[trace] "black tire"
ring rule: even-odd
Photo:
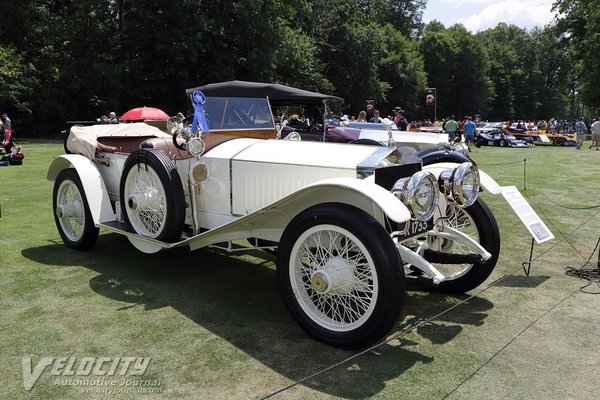
[[[507,143],[505,139],[501,139],[500,142],[500,147],[507,147]]]
[[[479,197],[474,204],[467,208],[458,210],[464,210],[470,219],[469,223],[474,223],[475,226],[470,228],[476,230],[479,244],[483,246],[492,256],[489,260],[481,263],[472,264],[464,266],[464,274],[451,278],[449,278],[437,286],[433,287],[432,290],[448,293],[464,293],[477,287],[487,279],[492,272],[496,265],[500,250],[500,235],[497,223],[491,211],[485,202]]]
[[[65,169],[59,173],[54,183],[53,196],[53,212],[56,225],[59,233],[65,245],[72,249],[82,251],[88,250],[96,243],[99,233],[99,229],[95,225],[89,207],[86,196],[81,183],[80,177],[74,169]]]
[[[120,185],[120,202],[123,217],[130,231],[159,240],[167,242],[177,241],[180,237],[184,227],[185,217],[185,199],[181,179],[174,164],[163,152],[153,149],[138,149],[129,155],[124,165]],[[147,195],[142,198],[141,193],[147,193],[150,189],[153,193],[152,208],[146,199]],[[159,179],[149,184],[147,179],[155,179]],[[156,225],[158,221],[158,227],[152,225]]]
[[[553,139],[553,144],[556,146],[560,146],[564,145],[565,141],[563,138],[558,137]]]
[[[363,211],[352,206],[336,203],[326,203],[308,209],[296,216],[287,226],[280,241],[277,259],[277,274],[282,296],[293,317],[308,334],[317,340],[332,346],[348,349],[361,348],[372,344],[381,339],[395,324],[401,310],[405,289],[404,273],[399,253],[389,235],[373,217]],[[331,254],[317,252],[327,247],[309,247],[309,238],[316,237],[327,239],[328,232],[337,232],[341,234],[330,245]],[[312,271],[295,267],[301,263],[299,254],[307,255],[311,257]],[[306,244],[305,254],[295,247]],[[343,255],[348,256],[353,265],[349,265]],[[319,302],[327,296],[329,303]],[[309,312],[305,311],[308,307],[314,307]],[[375,287],[377,296],[372,295]],[[334,319],[341,316],[341,322]],[[308,262],[301,262],[305,267]]]

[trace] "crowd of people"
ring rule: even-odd
[[[460,136],[464,135],[464,141],[470,149],[474,141],[474,136],[478,126],[482,126],[489,122],[468,116],[464,116],[460,121],[453,115],[433,122],[427,119],[408,122],[401,107],[395,107],[392,111],[394,115],[388,114],[387,118],[393,121],[398,130],[417,130],[423,127],[447,133],[449,142],[454,143],[462,141]],[[577,120],[559,119],[551,118],[547,120],[522,120],[502,122],[503,127],[535,131],[545,131],[551,134],[571,134],[576,136],[577,149],[581,149],[586,136],[592,134],[592,143],[589,148],[600,149],[600,118],[595,118],[587,122],[582,116]],[[359,122],[382,123],[383,119],[379,110],[374,108],[372,104],[368,104],[367,109],[359,112],[358,117],[342,117],[342,122]]]

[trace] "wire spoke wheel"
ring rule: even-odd
[[[57,205],[61,211],[58,217],[59,222],[62,229],[65,234],[70,240],[75,241],[79,240],[83,234],[85,222],[83,200],[79,191],[75,183],[69,180],[65,180],[58,186]]]
[[[163,230],[166,223],[166,192],[155,170],[151,167],[138,164],[137,168],[132,168],[127,176],[125,183],[124,198],[128,203],[130,221],[133,228],[136,232],[142,235],[154,238]]]
[[[139,149],[129,155],[124,165],[120,187],[121,208],[123,217],[130,230],[140,235],[168,242],[178,240],[182,232],[185,220],[185,196],[180,178],[176,168],[172,161],[162,151],[151,149]]]
[[[405,285],[401,259],[394,243],[381,224],[370,215],[355,207],[337,203],[325,203],[310,208],[297,215],[287,226],[280,240],[277,256],[277,273],[281,291],[287,306],[299,325],[312,337],[330,345],[343,348],[360,348],[371,344],[380,339],[395,323],[401,308]]]
[[[478,229],[471,215],[462,208],[452,204],[448,204],[446,210],[447,222],[447,226],[458,230],[476,241],[480,243],[480,238]],[[445,264],[435,263],[434,266],[449,280],[457,279],[466,274],[475,265],[466,263],[462,264]],[[445,252],[456,254],[470,254],[471,250],[465,246],[452,240],[442,239],[441,249]]]
[[[500,236],[496,220],[488,207],[482,199],[478,198],[474,204],[467,208],[461,208],[455,205],[448,204],[446,212],[448,226],[457,230],[476,241],[493,256],[486,261],[477,263],[465,263],[455,264],[433,263],[434,267],[440,271],[447,279],[433,289],[451,293],[463,293],[479,286],[492,272],[498,259],[500,248]],[[473,253],[468,247],[449,239],[429,239],[435,241],[429,244],[434,248],[439,248],[441,252],[456,255],[465,255]]]
[[[69,247],[78,250],[86,250],[92,247],[95,243],[97,239],[99,231],[95,226],[79,176],[74,169],[65,169],[59,173],[55,181],[53,193],[53,205],[55,222],[60,235],[64,243]]]
[[[290,270],[290,280],[298,295],[299,304],[310,318],[321,325],[336,331],[348,331],[361,325],[372,314],[378,292],[378,279],[373,260],[364,245],[349,231],[334,225],[320,225],[307,230],[298,239],[292,250],[293,266]]]

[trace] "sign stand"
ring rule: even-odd
[[[530,275],[530,272],[532,260],[533,251],[535,242],[535,240],[536,239],[532,238],[530,251],[529,260],[528,262],[523,262],[522,265],[525,275],[528,276]]]
[[[555,237],[515,186],[505,186],[500,188],[502,189],[502,195],[528,230],[532,237],[529,259],[529,261],[522,263],[523,269],[526,275],[529,276],[533,257],[533,251],[535,242],[540,243],[553,239]]]

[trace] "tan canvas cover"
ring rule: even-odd
[[[133,137],[152,136],[162,138],[171,138],[171,136],[156,127],[141,122],[139,123],[107,124],[103,124],[88,126],[72,126],[67,142],[67,147],[70,152],[77,154],[81,154],[93,160],[95,156],[98,141],[96,140],[101,137]]]

